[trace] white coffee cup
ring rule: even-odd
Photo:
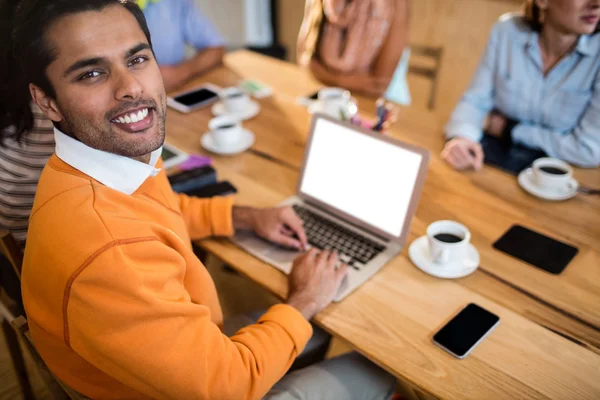
[[[223,90],[218,94],[225,107],[228,112],[234,113],[241,112],[247,109],[250,104],[250,98],[248,94],[242,90],[236,87],[230,87]]]
[[[432,223],[427,229],[427,235],[429,246],[429,251],[433,261],[437,264],[447,264],[464,260],[466,256],[471,236],[471,234],[467,227],[457,222],[447,220],[443,220]]]
[[[573,168],[565,162],[561,160],[552,158],[541,158],[534,161],[533,166],[532,166],[534,182],[538,187],[551,190],[566,190],[570,188],[570,185],[574,185],[573,174]]]
[[[337,119],[341,119],[343,113],[346,118],[350,118],[357,114],[358,109],[356,101],[351,96],[350,92],[346,89],[333,87],[322,88],[318,93],[318,99],[322,106],[322,112],[327,115]]]
[[[242,126],[240,120],[232,116],[224,115],[211,119],[209,122],[210,133],[216,145],[221,148],[226,149],[231,147],[240,141],[242,136]]]

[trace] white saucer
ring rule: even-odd
[[[242,128],[242,137],[240,141],[236,144],[230,148],[226,149],[220,148],[215,142],[210,132],[206,132],[201,139],[201,143],[204,148],[209,151],[221,155],[233,155],[245,151],[251,147],[254,143],[255,138],[254,134],[250,131]]]
[[[415,266],[425,273],[439,278],[450,279],[462,278],[471,274],[478,268],[480,261],[480,257],[476,248],[469,243],[466,260],[461,262],[456,262],[445,264],[437,264],[433,262],[429,250],[429,246],[427,236],[422,236],[414,241],[409,248],[409,257]]]
[[[224,104],[220,101],[213,105],[212,110],[213,115],[217,116],[224,115],[230,115],[236,117],[242,121],[250,119],[254,117],[259,113],[261,108],[259,103],[254,101],[250,101],[249,105],[245,110],[237,112],[231,112],[226,109]]]
[[[551,189],[541,188],[534,183],[533,176],[533,172],[532,168],[528,168],[521,172],[518,177],[518,183],[525,191],[532,195],[545,200],[556,201],[561,201],[569,199],[573,197],[577,194],[579,185],[577,181],[573,178],[562,190],[556,189]]]
[[[329,115],[337,119],[340,119],[340,114],[334,115],[332,115],[328,112],[325,109],[323,102],[318,100],[315,100],[310,103],[307,108],[309,114],[313,114],[317,113]],[[354,110],[354,113],[350,113],[346,112],[346,114],[351,114],[345,116],[349,118],[356,116],[358,112],[358,110],[357,105]]]

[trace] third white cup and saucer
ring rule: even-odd
[[[248,94],[242,90],[236,87],[232,87],[221,90],[219,94],[220,100],[214,104],[211,110],[214,116],[230,115],[235,117],[242,121],[250,119],[259,114],[260,110],[260,104],[257,102],[252,100]]]
[[[480,261],[480,256],[476,248],[470,243],[471,233],[464,225],[453,221],[438,221],[431,224],[427,229],[426,235],[415,240],[409,247],[409,257],[415,266],[427,274],[440,278],[449,279],[461,278],[471,274],[478,268]]]
[[[244,129],[239,119],[230,115],[223,115],[212,119],[209,123],[209,132],[204,133],[201,139],[202,146],[209,151],[221,155],[233,155],[244,151],[248,149],[254,144],[255,136],[251,131]]]
[[[545,200],[556,201],[560,201],[569,199],[573,197],[578,193],[579,185],[577,181],[573,178],[573,169],[564,161],[552,158],[540,158],[535,161],[530,168],[523,170],[518,177],[518,183],[525,191],[532,195]]]
[[[333,87],[326,87],[318,91],[318,100],[314,101],[307,107],[310,114],[319,113],[324,114],[336,119],[349,119],[353,117],[358,113],[357,101],[352,97],[350,92],[346,89]]]

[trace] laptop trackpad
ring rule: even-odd
[[[274,265],[279,269],[288,274],[291,269],[292,263],[300,253],[299,251],[285,248],[269,242],[257,236],[253,232],[247,231],[237,231],[234,237],[233,241],[252,254]]]
[[[278,246],[272,245],[270,249],[266,251],[265,255],[270,258],[273,262],[280,263],[291,263],[300,255],[299,251],[283,248]]]

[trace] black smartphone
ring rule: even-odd
[[[575,256],[578,252],[577,248],[518,225],[514,225],[492,246],[497,249],[545,271],[555,274],[560,274]]]
[[[187,113],[214,103],[219,99],[218,93],[220,89],[212,84],[204,84],[203,86],[181,93],[174,97],[167,97],[167,104],[171,107],[183,113]]]
[[[205,198],[213,197],[218,196],[225,196],[237,193],[237,189],[228,181],[223,181],[213,184],[204,186],[198,189],[187,191],[185,193],[190,196]]]
[[[217,93],[209,89],[205,88],[198,89],[199,90],[181,95],[173,98],[178,102],[186,106],[191,107],[198,105],[204,104],[209,101],[217,98],[218,97]]]
[[[500,320],[498,316],[472,303],[462,310],[449,322],[436,333],[433,338],[434,343],[454,356],[460,359],[464,359],[499,323]]]

